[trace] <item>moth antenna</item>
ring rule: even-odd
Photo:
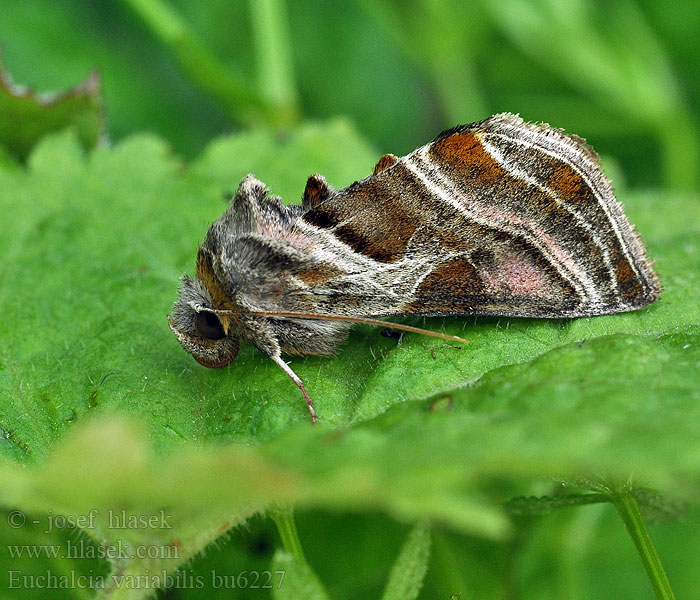
[[[271,356],[272,360],[289,376],[300,389],[309,410],[312,420],[312,424],[316,424],[317,420],[317,416],[314,409],[313,402],[309,396],[302,381],[301,380],[280,356]]]
[[[322,320],[329,320],[344,321],[362,323],[415,333],[467,344],[471,343],[470,340],[442,333],[432,331],[407,325],[394,323],[371,318],[335,315],[293,312],[263,311],[257,311],[251,310],[244,313],[248,314],[296,318]],[[214,312],[226,314],[234,314],[238,311],[224,310],[219,310]]]

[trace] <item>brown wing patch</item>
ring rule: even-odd
[[[615,265],[615,271],[621,295],[624,300],[632,304],[636,304],[643,301],[645,297],[645,291],[639,279],[626,258],[619,255]]]
[[[377,163],[374,168],[373,174],[376,175],[397,163],[399,159],[394,155],[389,153],[382,156]]]
[[[326,199],[332,194],[333,190],[322,175],[314,174],[308,178],[303,197],[302,204],[304,207],[314,208]]]
[[[318,265],[308,269],[299,270],[294,273],[295,276],[307,285],[312,286],[321,284],[342,274],[342,270],[328,263],[324,264]]]
[[[547,189],[553,192],[554,196],[508,172],[504,166],[486,150],[480,141],[480,134],[457,132],[436,141],[431,148],[432,158],[454,181],[463,182],[464,194],[471,192],[475,197],[489,200],[480,204],[485,212],[513,228],[520,228],[541,240],[557,255],[571,254],[571,260],[586,265],[587,272],[594,277],[605,302],[614,302],[617,295],[627,302],[644,295],[644,284],[631,269],[607,215],[601,207],[592,189],[579,173],[568,164],[535,149],[527,149],[506,139],[485,137],[488,144],[495,144],[508,164],[515,164]],[[608,240],[603,249],[596,241],[596,234]],[[617,281],[622,274],[627,280]]]
[[[456,133],[438,141],[432,144],[430,151],[435,161],[451,170],[460,172],[463,177],[478,179],[481,186],[490,186],[495,184],[498,180],[507,175],[505,170],[498,163],[483,147],[477,136],[472,133]]]
[[[366,211],[350,222],[335,229],[334,233],[338,239],[349,245],[355,251],[382,263],[390,263],[401,259],[404,255],[410,240],[417,227],[421,224],[419,219],[413,217],[406,212],[398,199],[390,198],[373,209]]]
[[[455,259],[444,262],[435,268],[421,283],[418,289],[418,295],[428,297],[438,290],[441,296],[447,296],[457,299],[482,294],[485,290],[482,282],[474,265],[468,259]]]
[[[512,244],[504,245],[495,241],[489,241],[490,233],[484,230],[484,247],[474,249],[468,257],[449,259],[436,265],[433,271],[424,278],[417,290],[413,301],[402,309],[401,314],[507,314],[515,316],[551,316],[555,310],[572,311],[576,309],[577,299],[573,289],[557,272],[535,247],[517,238],[511,239]]]
[[[576,210],[585,211],[592,217],[598,214],[597,225],[601,232],[607,230],[610,236],[614,235],[612,228],[594,196],[590,186],[584,181],[583,177],[567,164],[562,163],[551,157],[547,157],[547,163],[553,165],[550,174],[546,181],[546,185],[560,198],[565,201]],[[643,301],[645,294],[643,282],[634,271],[628,260],[624,255],[619,243],[608,244],[607,250],[609,258],[614,266],[615,276],[620,295],[625,302],[635,304]],[[610,276],[601,272],[598,279]]]
[[[557,163],[547,181],[548,185],[556,195],[563,199],[575,199],[581,202],[589,202],[592,196],[592,192],[581,176],[568,165],[551,158],[551,161]]]
[[[225,308],[230,306],[227,296],[221,284],[215,275],[212,263],[211,255],[200,247],[197,255],[196,264],[196,276],[206,288],[210,295],[214,304],[218,308]]]
[[[329,207],[322,208],[318,207],[309,211],[302,217],[304,221],[310,224],[323,229],[330,229],[336,226],[340,222],[337,214]]]
[[[422,213],[403,198],[407,193],[399,171],[393,168],[390,172],[386,170],[337,192],[323,204],[305,214],[303,220],[313,225],[329,230],[341,241],[357,252],[379,262],[390,263],[402,259],[415,230],[421,225]]]

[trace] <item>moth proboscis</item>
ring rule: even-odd
[[[206,367],[222,367],[234,360],[242,337],[275,361],[299,387],[315,423],[317,415],[303,383],[280,355],[333,355],[354,321],[435,335],[462,342],[467,340],[376,320],[389,316],[488,315],[551,318],[592,316],[638,309],[656,300],[662,290],[640,237],[630,224],[603,173],[596,153],[580,138],[542,124],[532,125],[506,112],[483,121],[450,129],[405,157],[384,154],[369,177],[335,191],[320,174],[308,178],[301,205],[285,205],[251,174],[243,179],[223,216],[211,225],[197,255],[196,278],[183,277],[169,325],[184,348]]]

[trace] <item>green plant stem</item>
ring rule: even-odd
[[[122,0],[140,17],[142,21],[178,61],[189,78],[207,94],[218,102],[234,122],[249,124],[272,121],[274,112],[267,102],[252,85],[223,65],[211,50],[190,30],[177,12],[165,2],[161,0]]]
[[[281,538],[284,550],[298,558],[301,561],[305,563],[306,561],[301,543],[299,539],[294,517],[293,510],[291,507],[282,507],[278,506],[268,510],[268,514],[274,521]]]
[[[261,96],[267,100],[274,109],[273,113],[279,126],[288,126],[294,124],[299,119],[298,98],[294,76],[291,45],[288,34],[287,19],[284,0],[249,0],[249,6],[255,51],[257,61],[258,89]]]
[[[615,506],[636,546],[658,600],[674,600],[675,598],[669,582],[653,543],[634,496],[627,490],[615,495],[614,500]]]

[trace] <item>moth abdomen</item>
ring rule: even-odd
[[[271,325],[276,335],[283,353],[292,355],[305,356],[330,356],[336,354],[339,346],[345,341],[351,324],[343,322],[333,321],[271,318]]]

